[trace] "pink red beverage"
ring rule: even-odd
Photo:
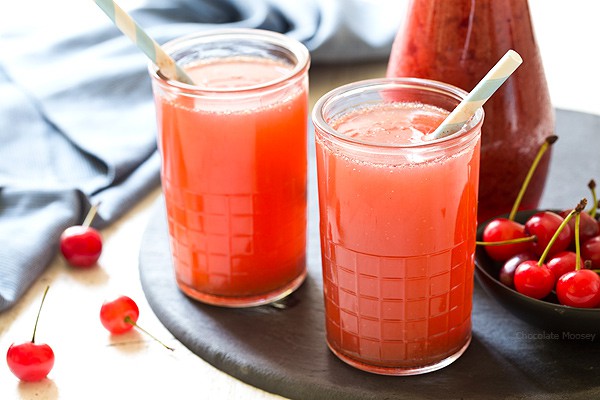
[[[494,95],[485,105],[486,122],[482,129],[481,166],[481,178],[478,213],[479,221],[484,221],[505,213],[509,213],[538,150],[547,137],[555,132],[554,113],[544,73],[542,61],[535,37],[527,0],[411,0],[403,29],[399,30],[391,52],[387,72],[388,77],[414,77],[441,80],[470,92],[497,61],[510,49],[514,49],[523,57],[524,63]],[[538,166],[521,203],[521,209],[532,209],[537,208],[546,180],[550,158],[548,151]]]
[[[287,295],[301,284],[306,274],[305,256],[306,240],[307,119],[308,112],[307,85],[308,52],[301,44],[274,33],[246,30],[197,35],[166,45],[194,81],[194,86],[163,80],[154,71],[153,80],[159,130],[159,146],[163,161],[161,175],[167,210],[169,232],[177,282],[182,291],[194,298],[212,304],[235,307],[258,305],[273,301]]]
[[[394,375],[411,375],[436,370],[454,361],[468,346],[471,336],[471,318],[480,140],[483,111],[479,110],[466,129],[447,138],[434,140],[427,137],[466,94],[462,90],[439,82],[414,79],[382,79],[355,83],[334,90],[319,100],[312,115],[316,130],[317,161],[323,278],[328,345],[335,354],[350,365],[375,373]]]

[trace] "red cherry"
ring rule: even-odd
[[[101,322],[106,329],[113,334],[121,334],[130,330],[135,327],[159,343],[167,349],[173,351],[174,349],[168,346],[159,340],[149,332],[139,326],[137,322],[139,315],[139,309],[135,301],[128,297],[123,295],[110,300],[105,301],[102,306],[100,312],[100,318]]]
[[[120,334],[131,330],[135,325],[139,316],[139,309],[134,300],[126,296],[120,296],[110,300],[105,301],[102,306],[100,312],[100,320],[104,327],[110,332],[114,334]]]
[[[88,267],[95,265],[101,254],[102,250],[102,238],[99,232],[90,226],[96,214],[98,205],[94,204],[90,209],[82,225],[71,226],[62,233],[60,239],[60,249],[66,261],[71,265],[75,267]]]
[[[88,226],[82,226],[78,225],[69,227],[61,234],[60,241],[60,249],[66,261],[71,265],[77,267],[88,267],[95,265],[101,254],[102,250],[102,238],[99,232],[93,228]]]
[[[547,296],[553,289],[555,280],[553,273],[543,264],[539,265],[535,260],[529,260],[521,263],[515,271],[514,278],[514,284],[515,288],[518,292],[530,297],[537,299],[541,299]]]
[[[552,211],[543,211],[535,214],[526,221],[525,226],[525,234],[529,236],[534,234],[538,239],[531,244],[531,248],[534,253],[539,256],[543,253],[554,234],[565,219]],[[570,227],[566,225],[559,234],[556,240],[548,252],[547,256],[550,257],[559,252],[566,250],[572,240],[573,233]]]
[[[600,236],[596,236],[588,240],[582,244],[581,249],[581,255],[583,260],[590,260],[592,264],[592,268],[596,269],[600,269]]]
[[[506,218],[496,218],[485,227],[482,238],[484,242],[498,242],[516,239],[524,238],[529,235],[525,235],[525,228],[522,224]],[[495,246],[485,246],[485,250],[490,257],[497,261],[505,261],[517,254],[527,252],[531,247],[532,243],[518,243]]]
[[[38,344],[31,342],[26,342],[21,344],[12,344],[9,348],[6,357],[8,366],[12,373],[21,380],[26,381],[38,381],[44,379],[53,368],[55,357],[53,351],[49,345],[45,344]]]
[[[552,271],[556,279],[560,278],[563,275],[576,269],[577,261],[577,255],[575,252],[567,251],[563,251],[554,255],[546,264],[548,268]],[[580,265],[583,266],[583,261],[580,257]]]
[[[585,212],[580,212],[580,226],[579,231],[580,243],[584,242],[595,236],[599,235],[600,231],[600,227],[597,221],[591,216]],[[572,232],[574,232],[575,226],[575,220],[573,217],[568,223],[570,228]],[[573,210],[569,209],[560,212],[559,215],[564,218]],[[574,239],[574,235],[571,245],[573,247],[575,246]]]
[[[50,346],[46,344],[39,344],[35,343],[35,337],[40,314],[49,287],[46,286],[38,312],[31,341],[19,344],[12,344],[7,351],[6,359],[9,368],[13,374],[23,381],[39,381],[46,377],[53,367],[55,358],[54,353]]]
[[[585,269],[568,272],[559,278],[556,285],[556,291],[559,302],[564,305],[582,308],[592,308],[600,305],[600,277],[596,272]]]
[[[529,252],[520,253],[508,259],[503,265],[500,270],[499,275],[499,280],[505,285],[512,288],[514,287],[514,273],[516,269],[522,262],[535,259],[535,256]]]

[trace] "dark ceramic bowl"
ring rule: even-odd
[[[528,297],[505,285],[499,281],[498,276],[502,264],[494,261],[489,257],[482,246],[477,246],[475,258],[475,275],[481,285],[488,294],[518,318],[538,328],[552,332],[563,332],[575,334],[593,334],[600,333],[600,308],[588,309],[570,307],[559,304],[553,291],[546,299],[539,300]],[[538,210],[529,210],[517,213],[515,220],[523,223]],[[477,232],[477,240],[481,240],[482,234],[489,221],[479,225]]]

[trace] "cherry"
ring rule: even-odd
[[[531,244],[532,251],[539,256],[544,252],[554,234],[565,220],[562,216],[550,211],[542,211],[535,214],[526,221],[525,226],[525,231],[526,235],[535,235],[538,239]],[[548,251],[550,256],[567,249],[572,240],[573,234],[570,227],[567,224],[559,233],[554,242]]]
[[[515,255],[510,258],[504,263],[499,272],[499,280],[505,285],[509,287],[514,288],[514,273],[517,267],[523,262],[528,260],[532,260],[536,257],[532,253],[528,252],[524,252]]]
[[[39,344],[35,343],[35,336],[42,307],[49,288],[46,286],[38,312],[31,341],[19,344],[11,344],[7,352],[6,358],[8,366],[12,373],[21,380],[26,381],[40,381],[46,377],[53,367],[55,359],[54,353],[51,347],[47,344]]]
[[[580,225],[580,240],[582,243],[586,241],[591,238],[600,234],[600,226],[598,223],[590,214],[581,212],[580,218],[581,216]],[[560,211],[559,215],[565,218],[571,210]],[[569,222],[569,226],[573,232],[575,228],[575,221],[571,220]],[[575,244],[574,235],[572,240],[571,245],[574,249]]]
[[[591,264],[594,269],[600,269],[600,236],[596,236],[584,242],[581,247],[581,255],[583,260],[590,260]]]
[[[99,232],[90,225],[96,213],[97,207],[95,204],[91,208],[82,225],[76,225],[68,228],[60,235],[60,250],[66,261],[71,265],[75,267],[89,267],[95,265],[101,254],[102,250],[102,238]]]
[[[556,292],[559,302],[564,305],[581,308],[593,308],[600,305],[600,276],[594,271],[587,269],[581,269],[569,272],[561,276],[558,280],[556,286]]]
[[[547,296],[555,286],[556,278],[553,273],[544,262],[554,248],[565,229],[569,229],[567,224],[575,213],[579,221],[579,215],[585,207],[587,202],[584,198],[574,210],[569,213],[565,219],[555,214],[561,221],[549,239],[542,237],[547,243],[537,263],[532,260],[522,262],[516,269],[514,275],[514,286],[517,291],[527,296],[537,299],[541,299]],[[541,223],[533,226],[541,233],[545,234],[540,227],[546,227],[545,223]],[[569,237],[567,244],[571,241]],[[579,254],[579,249],[576,253]]]
[[[547,266],[553,273],[556,279],[560,278],[563,275],[568,272],[574,271],[576,269],[577,261],[577,257],[579,257],[579,263],[583,265],[583,260],[575,252],[569,251],[563,251],[556,254],[547,262]]]
[[[516,269],[514,275],[514,284],[515,288],[518,292],[530,297],[537,299],[541,299],[545,297],[551,292],[554,287],[555,278],[553,272],[544,264],[534,260],[529,260],[521,263]]]
[[[107,330],[113,334],[122,334],[134,328],[134,327],[146,334],[169,350],[173,351],[174,349],[166,345],[137,324],[137,322],[139,315],[139,309],[134,300],[127,296],[122,295],[106,301],[102,304],[100,311],[100,319],[102,324]]]
[[[531,239],[525,233],[525,227],[521,224],[515,221],[504,218],[496,218],[489,223],[485,228],[482,236],[483,242],[478,244],[485,244],[485,249],[488,255],[493,259],[497,261],[506,261],[514,255],[520,253],[527,252],[531,246]],[[498,242],[502,243],[507,242],[512,243],[499,245]],[[517,241],[524,240],[521,242]]]
[[[580,227],[581,223],[580,212],[576,212],[575,227],[576,261],[575,270],[563,274],[558,280],[556,284],[556,292],[559,303],[569,306],[583,308],[592,308],[600,305],[600,278],[597,273],[589,269],[581,269],[580,250]],[[586,265],[591,268],[591,261],[587,260]]]
[[[104,327],[110,332],[114,334],[122,334],[134,328],[139,316],[139,309],[134,300],[126,296],[120,296],[113,299],[105,301],[101,307],[100,314],[100,320]]]

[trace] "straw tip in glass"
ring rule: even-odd
[[[519,64],[521,64],[523,61],[522,57],[514,50],[511,49],[507,51],[506,55],[512,59],[515,62]]]

